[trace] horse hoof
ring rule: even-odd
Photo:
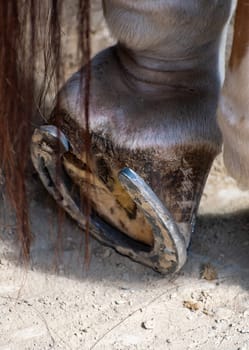
[[[136,219],[143,224],[142,218],[150,228],[152,239],[149,244],[138,240],[117,227],[104,215],[100,216],[96,209],[92,213],[90,219],[90,232],[95,238],[104,244],[113,248],[118,252],[161,273],[172,273],[178,271],[184,264],[186,260],[186,244],[184,238],[179,229],[172,216],[152,190],[139,175],[129,168],[124,168],[117,176],[119,183],[118,191],[121,187],[123,190],[119,205],[116,209],[121,215],[122,199],[129,199],[134,206],[136,212],[136,216],[132,218],[132,211],[128,212],[128,216],[131,221]],[[82,184],[75,176],[69,162],[75,157],[72,153],[74,149],[63,132],[53,125],[47,125],[35,130],[32,138],[31,151],[33,163],[45,187],[58,203],[79,225],[83,230],[85,227],[86,219],[80,207],[82,188]],[[91,192],[91,196],[104,189],[96,184],[95,192]],[[71,191],[77,182],[79,186],[79,191]],[[90,169],[89,173],[93,173],[93,165],[89,164]],[[115,190],[113,192],[114,198],[116,195]],[[124,209],[127,213],[128,206]],[[108,203],[102,203],[105,207]],[[76,164],[79,166],[79,159]],[[78,173],[78,177],[83,174]],[[109,199],[107,194],[106,198]]]

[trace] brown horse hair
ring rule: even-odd
[[[16,219],[16,232],[21,245],[23,258],[28,259],[30,254],[30,246],[32,238],[29,216],[29,208],[27,194],[26,177],[28,172],[30,156],[30,143],[32,131],[32,121],[37,111],[43,110],[53,83],[57,90],[62,85],[64,77],[62,66],[63,57],[61,48],[62,44],[61,27],[65,16],[64,12],[66,0],[49,0],[45,1],[27,0],[0,0],[0,123],[0,168],[4,176],[7,197],[14,211]],[[82,65],[86,63],[86,82],[83,87],[85,92],[82,108],[84,108],[86,134],[84,135],[87,149],[90,149],[89,122],[88,108],[89,104],[90,70],[90,39],[89,35],[90,19],[90,0],[75,0],[74,12],[77,23],[78,47],[78,53]],[[39,90],[37,86],[37,75],[38,55],[42,49],[43,58],[43,78]],[[90,206],[89,202],[85,206],[88,218],[90,214]],[[87,223],[86,232],[86,239],[88,243],[89,222]]]
[[[248,22],[249,6],[249,0],[240,0],[237,5],[235,17],[234,30],[234,34],[231,52],[231,55],[229,61],[229,67],[232,71],[238,68],[246,54],[248,49],[249,26],[245,24]]]

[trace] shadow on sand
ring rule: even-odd
[[[110,282],[120,280],[127,280],[131,282],[154,281],[159,280],[165,277],[116,253],[111,249],[100,244],[94,240],[90,240],[91,261],[87,269],[84,263],[84,253],[85,249],[84,234],[71,219],[65,216],[62,221],[60,232],[58,234],[58,221],[56,205],[35,178],[33,180],[30,193],[30,206],[32,229],[34,236],[30,266],[31,270],[38,270],[42,272],[52,274],[56,273],[69,278],[96,280],[106,280]],[[249,289],[249,209],[243,211],[222,215],[202,215],[198,218],[195,232],[192,237],[192,241],[189,248],[187,265],[180,271],[179,276],[199,279],[201,266],[209,261],[218,271],[218,282],[241,285],[245,289]],[[2,229],[0,233],[0,239],[2,243],[2,256],[14,264],[20,264],[19,251],[14,234],[13,226],[9,225],[11,218],[6,207],[2,202],[1,208],[2,214]]]

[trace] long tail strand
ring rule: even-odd
[[[28,170],[30,156],[29,148],[32,131],[31,127],[33,116],[44,103],[51,84],[55,82],[55,87],[59,88],[64,78],[60,69],[62,60],[61,49],[61,28],[62,10],[65,0],[55,0],[40,2],[33,0],[18,1],[14,0],[0,0],[0,86],[0,166],[5,178],[7,196],[14,210],[16,217],[16,230],[22,249],[22,254],[25,259],[29,258],[32,237],[29,219],[29,209],[27,195],[27,189],[25,180]],[[74,15],[79,20],[78,32],[79,40],[78,44],[82,62],[89,62],[90,52],[89,29],[90,7],[89,0],[78,0],[75,10],[78,16]],[[37,58],[42,48],[43,54],[43,80],[40,85],[42,90],[37,94]],[[86,116],[86,130],[88,130],[88,115],[90,68],[84,88],[85,92],[84,112]],[[47,32],[41,48],[40,31]]]

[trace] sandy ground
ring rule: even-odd
[[[61,237],[57,237],[57,214],[56,206],[43,189],[37,177],[32,177],[29,182],[32,229],[34,236],[30,266],[20,266],[19,250],[14,235],[15,229],[11,215],[3,196],[1,200],[0,263],[0,350],[23,350],[74,349],[95,350],[110,349],[121,350],[125,349],[154,350],[210,349],[243,350],[249,349],[249,253],[249,193],[240,191],[233,180],[226,176],[221,158],[217,158],[209,177],[202,200],[196,229],[188,254],[188,263],[177,276],[164,277],[119,255],[95,241],[91,240],[91,261],[88,269],[84,269],[84,235],[71,220],[65,217]],[[102,21],[101,12],[97,11],[94,18],[97,31],[93,28],[94,43],[93,47],[95,51],[111,42],[106,29]]]

